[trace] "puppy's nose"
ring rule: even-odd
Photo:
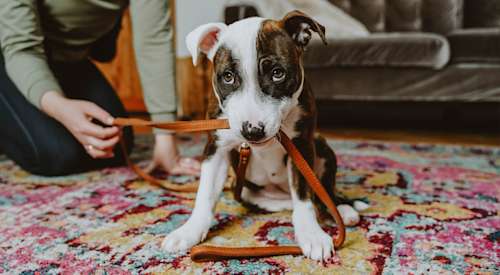
[[[252,125],[249,121],[245,121],[242,125],[241,134],[249,141],[258,141],[264,138],[265,136],[265,129],[264,123],[260,122],[256,125]]]

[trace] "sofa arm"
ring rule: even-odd
[[[500,63],[500,28],[478,28],[472,29],[464,29],[455,31],[447,36],[450,44],[452,55],[450,60],[454,63]]]

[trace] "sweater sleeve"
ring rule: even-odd
[[[40,100],[45,92],[52,91],[63,93],[56,79],[49,68],[46,58],[43,45],[43,35],[40,26],[36,0],[9,0],[3,2],[0,6],[0,44],[8,76],[26,98],[35,106],[40,107]]]
[[[132,23],[132,28],[133,44],[146,106],[153,120],[174,120],[177,106],[176,101],[174,73],[174,56],[172,42],[172,26],[170,23],[170,16],[169,1],[165,0],[131,0],[130,3]]]

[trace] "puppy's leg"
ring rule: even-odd
[[[299,173],[289,157],[287,165],[288,175],[291,193],[293,208],[292,220],[295,234],[295,238],[305,256],[306,256],[314,260],[326,260],[333,256],[334,250],[332,238],[322,230],[317,220],[315,208],[312,202],[310,195],[300,194],[299,189],[307,187],[306,186],[298,187],[302,184],[307,184],[304,179]]]
[[[359,223],[360,218],[358,210],[367,208],[367,204],[361,201],[347,199],[340,195],[335,189],[337,166],[336,156],[334,152],[323,137],[316,135],[315,140],[316,156],[315,171],[323,186],[328,193],[330,197],[336,204],[343,221],[346,226],[353,226]],[[318,198],[316,203],[321,203]],[[354,208],[350,205],[354,204]],[[327,211],[324,207],[323,210]]]
[[[168,252],[173,252],[186,250],[204,240],[209,230],[213,220],[213,214],[216,203],[221,193],[227,175],[228,163],[227,153],[223,152],[217,152],[202,163],[200,183],[196,197],[195,206],[191,215],[187,222],[177,229],[166,236],[162,244],[162,248]]]

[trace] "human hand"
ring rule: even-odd
[[[82,144],[89,155],[94,158],[110,158],[114,156],[113,149],[116,144],[119,140],[119,130],[117,126],[109,127],[103,127],[91,121],[95,119],[106,125],[112,126],[113,121],[113,117],[104,110],[95,104],[89,101],[69,99],[56,92],[46,92],[41,99],[41,107],[43,111],[64,125],[78,141]]]
[[[147,170],[150,171],[157,167],[163,168],[167,173],[171,174],[180,175],[190,175],[199,176],[201,168],[201,164],[197,159],[181,157],[179,154],[175,140],[174,136],[170,134],[155,134],[155,143],[152,160],[151,164]]]

